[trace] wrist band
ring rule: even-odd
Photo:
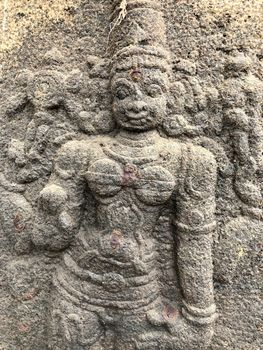
[[[215,304],[213,304],[206,308],[200,308],[190,305],[183,300],[182,314],[187,320],[198,325],[208,325],[214,322],[217,317]]]
[[[199,227],[192,227],[182,223],[175,221],[174,223],[180,233],[188,233],[196,235],[201,234],[208,234],[213,231],[216,227],[216,223],[215,221],[206,225]]]

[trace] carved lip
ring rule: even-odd
[[[127,111],[126,114],[127,119],[130,120],[140,120],[147,117],[148,115],[148,111],[143,111],[137,112]]]

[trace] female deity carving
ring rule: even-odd
[[[148,42],[140,31],[138,42],[116,49],[112,57],[110,86],[112,98],[112,110],[117,126],[115,134],[68,142],[59,151],[54,163],[54,169],[48,184],[40,193],[38,214],[33,235],[34,245],[53,251],[62,251],[62,261],[55,274],[52,301],[49,345],[51,349],[79,349],[83,350],[126,349],[203,349],[209,345],[213,332],[213,325],[216,315],[213,293],[211,244],[215,226],[215,199],[216,163],[212,155],[205,149],[160,136],[157,129],[165,120],[169,95],[169,67],[166,50],[157,43],[163,41],[163,33],[152,32],[148,29],[154,20],[163,25],[162,15],[155,2],[127,1],[127,14],[120,26],[127,26],[134,35],[139,22],[145,30],[145,35],[150,37]],[[137,23],[132,21],[135,12]],[[129,27],[131,19],[134,28]]]

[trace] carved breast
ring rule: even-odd
[[[149,164],[139,167],[133,164],[120,165],[119,163],[109,159],[102,159],[93,163],[89,168],[86,177],[90,188],[97,196],[108,197],[117,195],[123,188],[128,187],[132,188],[139,200],[149,205],[158,205],[164,203],[170,198],[175,186],[174,176],[166,169],[159,165]]]

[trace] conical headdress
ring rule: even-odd
[[[114,71],[125,70],[131,68],[143,66],[143,67],[156,68],[167,71],[169,67],[169,52],[165,49],[166,41],[165,25],[161,5],[158,0],[115,0],[113,3],[113,9],[111,19],[111,29],[109,39],[109,53],[112,59],[112,68]]]

